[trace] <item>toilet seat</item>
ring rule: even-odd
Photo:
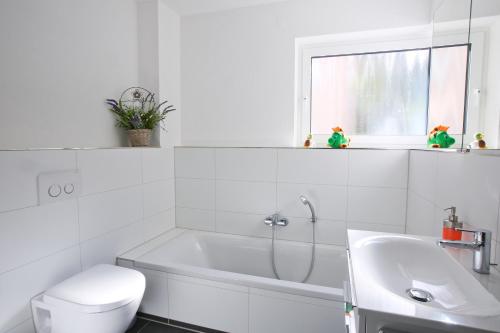
[[[98,265],[82,273],[76,275],[49,289],[44,293],[43,298],[44,303],[57,307],[65,308],[80,312],[89,313],[100,313],[110,311],[126,305],[135,300],[142,297],[145,286],[145,278],[140,272],[116,266],[108,265]]]

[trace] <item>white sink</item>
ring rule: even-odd
[[[351,281],[354,285],[357,306],[371,310],[451,323],[463,325],[482,323],[486,323],[487,328],[495,324],[500,330],[500,302],[468,271],[445,250],[439,246],[434,238],[349,230],[349,242]],[[431,301],[415,300],[408,295],[408,289],[420,289],[432,295]],[[493,318],[493,323],[487,324],[487,318]]]

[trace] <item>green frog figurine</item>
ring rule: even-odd
[[[439,125],[432,130],[429,135],[428,142],[428,146],[434,148],[448,148],[454,144],[455,143],[455,139],[449,135],[447,131],[448,131],[449,127],[447,126]]]
[[[333,132],[332,136],[328,139],[328,144],[331,148],[340,149],[347,148],[350,142],[350,139],[344,135],[342,128],[338,127],[334,127],[336,128],[332,128]]]

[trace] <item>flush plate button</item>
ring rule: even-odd
[[[39,205],[79,197],[81,186],[81,178],[78,170],[67,170],[69,171],[48,172],[39,174],[37,179],[38,191],[38,201]]]
[[[73,193],[75,189],[75,185],[71,183],[64,185],[64,192],[67,194],[71,194]]]
[[[54,198],[58,197],[61,193],[62,191],[61,186],[57,184],[54,184],[50,186],[48,190],[48,193],[50,197]]]

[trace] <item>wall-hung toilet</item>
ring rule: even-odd
[[[137,271],[121,267],[109,265],[98,265],[84,272],[78,274],[49,289],[32,300],[33,319],[37,333],[122,333],[126,331],[134,318],[143,296],[145,288],[145,278],[143,274]]]

